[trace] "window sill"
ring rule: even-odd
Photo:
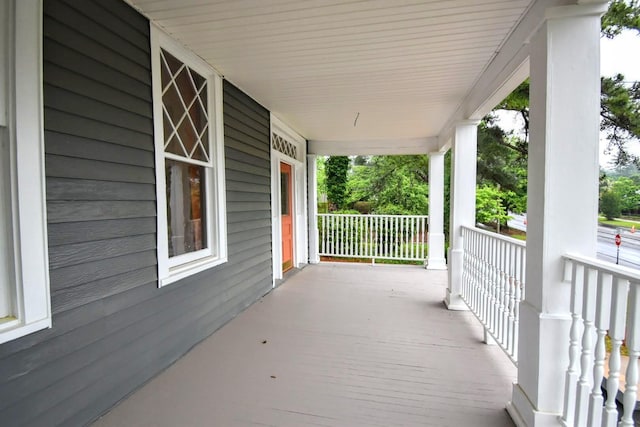
[[[224,257],[220,258],[216,257],[207,257],[182,265],[169,268],[169,276],[159,279],[159,287],[163,287],[170,284],[200,272],[228,262],[228,258]]]
[[[39,321],[36,321],[25,325],[18,320],[9,321],[0,325],[0,344],[16,339],[40,330],[50,328],[52,325],[50,317]]]

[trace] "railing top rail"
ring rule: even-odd
[[[522,248],[526,248],[526,242],[506,236],[502,235],[492,232],[486,231],[476,227],[461,226],[461,228],[472,232],[484,235],[497,240],[501,240],[507,243],[522,247]]]
[[[316,214],[320,217],[333,217],[331,216],[340,217],[346,216],[361,217],[389,217],[410,218],[428,218],[428,215],[391,215],[369,214],[343,214],[321,213]]]
[[[622,266],[609,262],[590,257],[574,254],[565,254],[563,258],[568,261],[575,262],[584,266],[590,267],[594,267],[603,272],[614,276],[620,278],[631,281],[631,282],[640,283],[640,270],[633,269],[628,267]]]

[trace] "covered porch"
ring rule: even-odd
[[[384,347],[387,337],[398,335],[414,342],[433,333],[426,318],[437,315],[449,322],[439,328],[443,333],[425,348],[432,348],[434,358],[410,375],[419,386],[388,404],[388,414],[376,416],[371,407],[359,406],[342,398],[349,385],[333,378],[340,390],[329,396],[302,398],[303,380],[292,381],[290,388],[272,390],[284,373],[263,373],[267,388],[256,394],[255,386],[248,385],[251,392],[238,391],[238,396],[268,396],[278,404],[266,405],[306,414],[323,414],[322,407],[307,402],[324,403],[338,414],[330,423],[354,425],[353,416],[372,416],[358,420],[363,426],[382,419],[381,425],[428,424],[433,402],[414,400],[431,390],[427,378],[438,370],[437,390],[456,390],[449,412],[438,406],[443,416],[435,425],[477,425],[481,417],[472,413],[466,421],[456,418],[465,414],[466,391],[477,398],[491,394],[468,387],[472,377],[481,387],[492,387],[494,376],[480,377],[474,370],[460,376],[455,368],[438,364],[459,359],[459,365],[482,370],[482,363],[468,363],[469,352],[442,343],[451,343],[457,319],[473,321],[469,309],[485,324],[474,339],[479,351],[501,351],[480,343],[495,339],[519,365],[514,377],[505,382],[506,394],[497,393],[496,408],[504,407],[518,426],[600,425],[603,398],[600,385],[606,324],[594,325],[595,292],[608,292],[608,270],[590,264],[596,245],[597,210],[600,16],[607,8],[606,0],[462,1],[445,4],[434,0],[401,7],[384,2],[348,3],[329,6],[321,1],[293,7],[289,3],[244,9],[194,3],[187,6],[174,1],[132,0],[157,25],[212,64],[224,78],[234,82],[271,111],[271,208],[274,284],[280,283],[285,264],[279,256],[292,243],[292,265],[302,268],[320,260],[316,189],[315,155],[429,154],[429,249],[426,274],[433,274],[447,284],[433,298],[433,306],[409,323],[415,326],[384,333],[389,324],[369,330],[363,319],[340,318],[334,308],[357,300],[357,294],[338,296],[330,291],[295,307],[303,321],[313,313],[316,299],[330,298],[321,317],[312,319],[306,337],[321,324],[331,328],[318,335],[324,340],[330,332],[352,328],[357,337],[371,336],[371,342]],[[528,239],[526,249],[478,234],[474,227],[478,122],[527,77],[530,82],[530,138],[528,151]],[[318,378],[318,370],[344,366],[352,362],[350,340],[341,335],[326,344],[337,358],[319,358],[336,364],[322,367],[309,362],[308,378]],[[343,287],[347,290],[373,282],[394,288],[396,278],[367,280],[359,272]],[[445,218],[445,153],[451,149],[450,218]],[[220,376],[215,382],[227,385],[211,393],[225,393],[248,380]],[[416,292],[431,292],[428,277],[415,279]],[[299,349],[298,338],[283,345],[283,354],[294,354]],[[606,416],[608,426],[618,421],[613,398]],[[282,164],[292,166],[293,190],[282,174]],[[397,322],[413,311],[406,307],[386,321]],[[375,395],[376,385],[369,384],[357,391]],[[285,357],[271,356],[287,367],[296,366]],[[602,319],[620,308],[598,310]],[[587,258],[586,264],[577,264],[568,255]],[[283,425],[288,422],[277,417],[265,424]],[[565,274],[568,263],[574,262],[572,278]],[[285,138],[295,150],[275,144]],[[293,231],[281,223],[286,212]],[[405,346],[385,344],[389,353]],[[630,408],[622,425],[631,425]],[[635,389],[628,393],[628,401],[635,401]],[[303,271],[299,277],[310,275],[316,267]],[[225,406],[247,409],[241,402]],[[278,289],[267,299],[278,300]],[[282,289],[292,289],[300,277]],[[292,315],[284,324],[299,321]],[[258,413],[252,422],[264,422]],[[265,302],[250,309],[256,313]],[[356,358],[359,368],[368,364]],[[318,282],[329,281],[318,274]],[[244,340],[242,332],[234,340]]]
[[[499,347],[482,344],[483,330],[470,312],[447,310],[443,303],[447,285],[446,272],[411,266],[394,266],[324,263],[305,268],[226,325],[95,423],[94,427],[187,425],[192,426],[347,426],[512,426],[512,422],[504,408],[516,376],[516,368]]]

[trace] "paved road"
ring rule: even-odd
[[[621,233],[622,242],[620,247],[619,260],[618,264],[640,269],[640,229],[637,233],[632,233],[628,230],[622,230]],[[597,258],[611,262],[616,262],[616,246],[614,240],[616,229],[607,227],[600,226],[598,229],[598,235]],[[509,214],[514,218],[508,222],[509,227],[524,231],[526,231],[526,219],[525,215]]]

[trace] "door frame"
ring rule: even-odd
[[[308,258],[307,213],[307,181],[306,164],[307,152],[305,139],[271,113],[271,185],[272,239],[273,281],[274,287],[277,280],[283,279],[282,261],[281,207],[280,202],[281,193],[280,170],[280,163],[286,163],[292,167],[292,193],[293,257],[293,268],[300,268],[307,264]],[[273,140],[276,135],[283,139],[296,148],[296,158],[292,157],[274,148]]]

